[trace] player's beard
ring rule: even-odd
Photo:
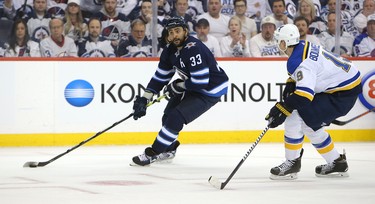
[[[173,39],[173,44],[177,47],[183,46],[181,45],[184,43],[184,39],[182,38],[177,38]]]
[[[173,45],[175,45],[177,47],[181,47],[185,41],[187,37],[187,36],[186,32],[184,36],[180,38],[178,37],[172,40]]]

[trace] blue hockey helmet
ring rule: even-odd
[[[185,22],[183,17],[175,16],[176,17],[172,17],[168,19],[166,24],[165,27],[168,30],[172,28],[178,27],[182,27],[188,29],[188,27],[186,23]]]

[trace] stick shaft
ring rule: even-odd
[[[336,120],[332,121],[333,124],[341,126],[346,125],[346,124],[351,122],[357,119],[366,115],[371,112],[374,112],[375,111],[375,107],[371,109],[370,109],[365,112],[350,119],[346,121],[342,121]]]
[[[258,137],[244,156],[226,180],[221,185],[221,189],[225,189],[224,188],[229,182],[238,170],[242,165],[247,158],[251,153],[260,141],[269,129],[269,125],[267,125],[267,126]]]
[[[78,145],[74,146],[63,153],[60,154],[47,161],[43,162],[27,162],[25,165],[32,163],[36,164],[39,167],[45,166],[50,163],[56,160],[74,150],[88,142],[95,138],[111,129],[116,126],[125,121],[133,116],[133,112],[126,117],[116,122],[110,126],[103,130],[97,133],[91,137],[79,143]],[[165,95],[163,95],[145,105],[148,107],[154,104],[154,103],[159,102],[167,96]]]

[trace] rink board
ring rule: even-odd
[[[115,60],[104,59],[100,61],[76,59],[39,59],[25,60],[15,59],[6,59],[0,62],[0,109],[2,116],[0,120],[0,146],[19,146],[60,145],[75,144],[110,126],[131,113],[134,97],[143,91],[151,77],[154,73],[158,63],[156,59],[140,60],[136,59],[126,60],[119,59]],[[215,106],[200,118],[185,127],[179,138],[183,143],[226,143],[249,142],[254,141],[266,125],[265,116],[276,101],[280,100],[283,85],[287,77],[285,67],[286,61],[273,58],[267,59],[263,58],[250,60],[236,59],[219,60],[219,65],[224,68],[230,79],[228,94]],[[89,143],[91,144],[142,144],[152,142],[160,128],[162,113],[167,101],[163,101],[150,106],[145,117],[135,121],[131,118]],[[327,128],[336,141],[375,141],[375,114],[371,113],[344,126],[331,126]],[[339,119],[345,121],[366,111],[369,105],[374,107],[375,101],[373,83],[374,79],[369,77],[366,91],[363,95],[367,101],[365,105],[360,99],[346,117]],[[91,87],[84,87],[87,98],[86,102],[67,98],[69,91],[78,89],[76,85],[77,80],[86,81]],[[372,60],[354,60],[360,70],[362,75],[367,76],[375,71],[375,66]],[[268,142],[281,142],[283,138],[282,126],[268,132],[263,141]]]

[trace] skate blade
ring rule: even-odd
[[[168,160],[155,161],[154,163],[161,164],[167,164],[172,163],[173,160],[172,159],[168,159]],[[133,162],[132,162],[128,164],[130,165],[128,166],[134,166],[145,167],[150,166],[150,164],[144,165],[143,166],[135,163]]]
[[[150,164],[144,165],[143,166],[135,163],[132,161],[133,162],[129,163],[129,166],[133,166],[142,167],[146,167],[150,166]]]
[[[270,177],[271,180],[294,180],[298,178],[298,177],[297,173],[292,173],[287,175],[281,176],[271,174]]]
[[[169,158],[171,159],[157,160],[156,159],[155,163],[162,164],[168,164],[173,162],[173,158]]]
[[[335,173],[326,174],[324,175],[320,174],[316,174],[315,173],[316,177],[325,178],[342,178],[349,177],[349,176],[348,172],[333,172]]]

